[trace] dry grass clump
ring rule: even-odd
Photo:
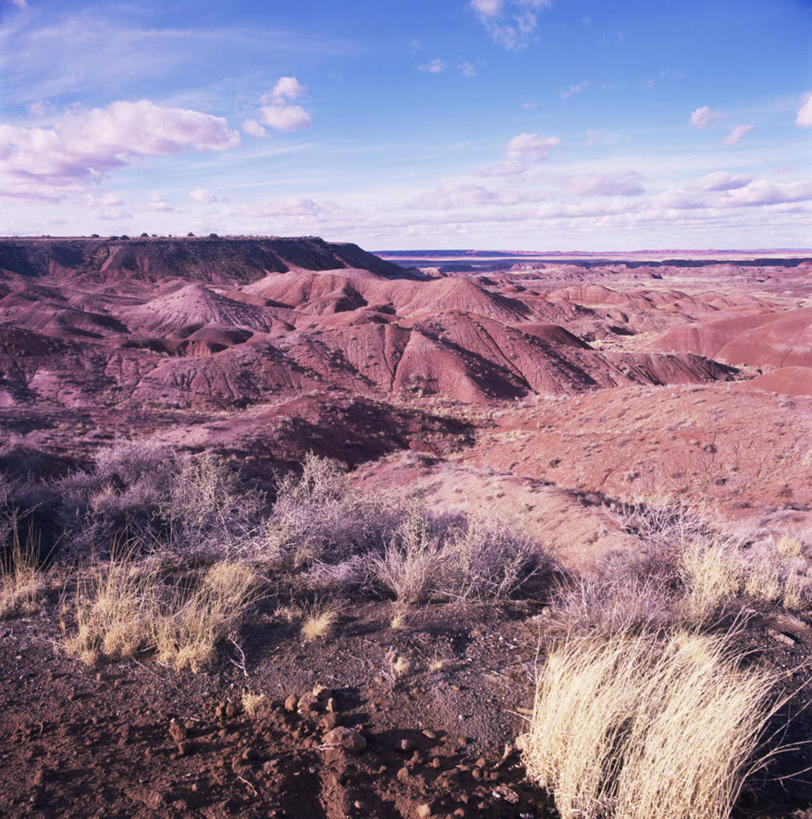
[[[681,632],[669,637],[648,630],[635,634],[623,631],[608,638],[569,637],[551,651],[539,674],[529,732],[520,739],[529,777],[553,794],[559,814],[590,819],[611,816],[617,819],[649,819],[653,816],[668,816],[677,819],[728,817],[748,774],[754,770],[753,757],[772,711],[770,700],[775,678],[765,671],[741,669],[727,638]]]
[[[179,670],[187,667],[195,673],[215,659],[217,643],[237,627],[257,586],[258,578],[252,570],[242,564],[221,560],[209,568],[191,592],[176,590],[166,606],[160,607],[154,619],[153,630],[157,660]]]
[[[306,643],[321,639],[325,639],[331,636],[339,619],[339,613],[334,604],[317,601],[303,607],[302,615],[301,634]]]
[[[253,717],[268,705],[268,698],[266,694],[262,693],[255,693],[246,691],[242,694],[241,701],[243,711],[248,717]]]
[[[0,618],[31,614],[38,610],[40,597],[45,587],[45,577],[40,564],[40,551],[39,544],[30,526],[24,542],[21,537],[19,521],[15,513],[8,518],[5,536],[10,542],[5,550],[5,538],[0,541]]]
[[[128,657],[144,650],[155,650],[157,660],[178,670],[188,667],[195,673],[214,658],[217,643],[237,626],[257,585],[257,576],[242,564],[224,561],[216,563],[184,584],[170,589],[165,585],[160,571],[134,559],[128,554],[112,556],[108,563],[94,566],[78,587],[74,599],[73,612],[76,630],[65,637],[65,649],[89,664],[101,657]]]
[[[95,663],[100,656],[115,657],[129,657],[150,646],[155,610],[152,593],[158,581],[156,574],[133,561],[129,553],[113,554],[107,563],[94,565],[78,584],[73,603],[73,612],[76,628],[75,632],[65,637],[64,644],[67,651],[88,664]]]

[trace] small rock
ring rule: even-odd
[[[796,642],[793,638],[788,635],[773,629],[768,629],[768,634],[775,640],[784,644],[788,646],[794,646]]]
[[[432,811],[430,805],[424,803],[417,807],[415,814],[419,819],[428,819],[431,815]]]
[[[338,707],[335,698],[331,696],[327,699],[326,710],[331,713],[334,713],[338,711]]]
[[[403,782],[408,781],[411,774],[408,768],[404,766],[397,771],[396,777],[399,781]]]
[[[317,695],[312,692],[307,692],[298,700],[297,707],[298,711],[303,712],[309,712],[321,710],[321,704]]]
[[[174,742],[179,743],[186,739],[187,733],[186,728],[173,718],[170,722],[168,730],[169,735]]]
[[[425,729],[427,730],[423,730],[422,735],[431,740],[437,740],[437,733],[429,729]]]
[[[334,729],[338,724],[338,715],[332,712],[325,715],[321,722],[321,726],[327,731]]]
[[[363,752],[367,746],[366,739],[356,729],[340,726],[329,731],[324,738],[324,745],[341,747],[353,753],[357,754]]]
[[[477,759],[475,763],[476,767],[480,768],[484,768],[487,764],[485,758],[481,757]]]
[[[296,695],[291,694],[285,701],[284,706],[285,710],[290,712],[294,712],[297,707],[298,699]]]
[[[408,752],[413,750],[417,747],[417,743],[413,739],[409,738],[403,738],[400,743],[400,749],[405,752]]]

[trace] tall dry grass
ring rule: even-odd
[[[89,664],[101,657],[128,657],[143,651],[154,651],[158,661],[179,670],[186,668],[196,672],[215,659],[217,643],[237,627],[258,585],[258,576],[249,568],[236,562],[220,561],[177,584],[165,585],[163,571],[147,562],[135,560],[131,552],[113,555],[107,563],[93,566],[77,586],[72,608],[74,628],[65,634],[64,645],[67,651]]]
[[[19,517],[13,512],[5,521],[5,538],[0,539],[0,618],[31,614],[39,608],[39,599],[45,587],[45,577],[41,567],[40,544],[31,526],[27,527],[27,533],[24,539],[21,535]]]
[[[728,817],[748,775],[758,763],[754,756],[770,716],[774,675],[761,670],[741,668],[727,637],[679,632],[666,639],[660,632],[645,631],[636,633],[617,633],[608,638],[569,637],[551,651],[539,673],[529,733],[522,737],[523,758],[530,778],[553,794],[557,809],[563,817],[640,819],[666,815],[672,819]]]

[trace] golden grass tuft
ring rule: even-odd
[[[0,562],[0,619],[16,615],[30,615],[39,609],[39,599],[45,587],[45,577],[40,565],[40,553],[39,544],[30,529],[25,542],[21,541],[18,522],[15,516],[11,521],[11,546]]]
[[[158,571],[134,560],[130,554],[113,555],[107,565],[94,567],[77,589],[74,601],[75,632],[65,636],[65,650],[91,664],[100,656],[115,657],[133,656],[140,651],[154,649],[158,661],[179,670],[188,667],[195,673],[215,658],[216,643],[237,626],[257,584],[257,577],[249,568],[237,563],[221,560],[190,582],[191,588],[177,587],[168,592]]]
[[[728,638],[682,632],[667,638],[659,632],[620,633],[599,641],[591,637],[567,638],[551,651],[539,673],[529,733],[519,739],[529,777],[553,794],[560,815],[594,819],[611,815],[616,819],[649,819],[654,816],[687,819],[698,816],[715,819],[728,816],[753,765],[753,757],[772,711],[770,696],[776,679],[766,671],[740,669]]]
[[[307,643],[320,639],[326,639],[332,635],[339,618],[338,610],[331,604],[323,604],[317,601],[304,608],[301,629],[301,636]]]
[[[268,698],[266,694],[262,693],[254,693],[246,691],[242,694],[241,701],[242,708],[246,716],[253,717],[268,704]]]

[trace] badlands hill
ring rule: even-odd
[[[508,480],[537,480],[535,511],[561,492],[627,499],[643,491],[689,492],[719,500],[733,515],[749,514],[759,503],[776,510],[790,503],[800,515],[812,497],[800,452],[809,401],[812,354],[808,259],[691,258],[671,265],[667,260],[474,258],[479,268],[467,273],[430,266],[406,269],[351,245],[329,243],[317,238],[213,238],[9,239],[0,241],[0,422],[7,447],[2,455],[20,473],[58,471],[86,460],[110,438],[153,436],[181,447],[218,449],[235,454],[260,479],[311,450],[392,475],[387,458],[399,458],[405,448],[441,459],[424,468],[443,486],[448,457],[458,469],[478,470],[480,491],[465,496],[472,505],[506,492],[489,492],[488,469]]]

